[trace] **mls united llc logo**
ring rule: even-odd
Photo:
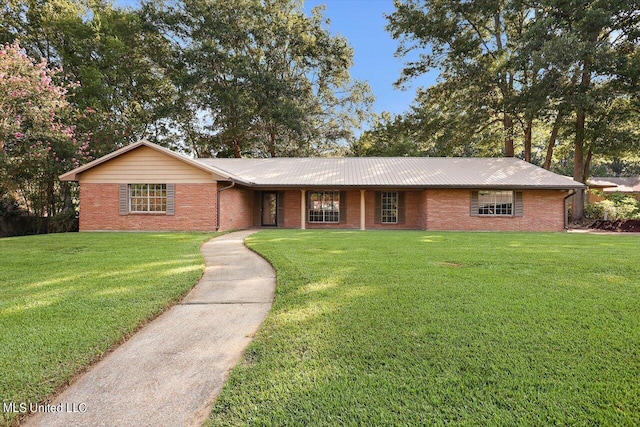
[[[65,402],[54,405],[50,404],[31,403],[22,402],[18,403],[14,402],[3,402],[3,413],[38,413],[42,412],[45,413],[84,413],[87,409],[85,403],[73,403]]]

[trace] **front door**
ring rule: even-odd
[[[262,215],[261,226],[277,226],[277,192],[262,192]]]

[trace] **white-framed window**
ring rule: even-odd
[[[513,216],[514,212],[513,206],[514,206],[514,191],[504,191],[486,190],[484,191],[478,191],[478,215],[483,216]]]
[[[167,188],[166,184],[128,184],[129,204],[129,212],[140,212],[165,213],[167,210]]]
[[[398,223],[398,192],[381,192],[381,222],[383,223],[394,224]]]
[[[316,192],[310,192],[309,196],[308,219],[310,223],[338,223],[340,218],[340,191],[318,191]]]

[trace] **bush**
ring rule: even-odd
[[[604,200],[590,204],[585,207],[585,217],[591,219],[606,219],[610,220],[629,219],[640,219],[640,203],[633,197],[617,192],[606,196],[607,198]]]
[[[48,229],[49,233],[77,232],[79,228],[79,223],[77,215],[74,210],[66,210],[54,216],[49,220]]]

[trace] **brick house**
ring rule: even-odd
[[[80,185],[80,230],[200,230],[205,231],[239,229],[254,227],[372,229],[397,229],[515,231],[562,231],[565,225],[566,199],[576,190],[584,188],[582,184],[514,158],[279,158],[257,159],[193,159],[143,140],[128,146],[62,175],[62,181],[78,181]]]

